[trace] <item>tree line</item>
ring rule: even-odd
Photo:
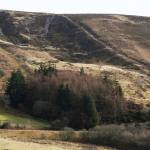
[[[10,78],[8,80],[6,88],[6,93],[9,97],[11,106],[31,114],[31,115],[47,120],[52,124],[59,122],[60,127],[67,126],[77,129],[81,129],[84,128],[88,129],[93,127],[97,125],[102,122],[107,122],[109,123],[114,122],[118,122],[122,120],[125,108],[124,105],[124,99],[122,90],[118,82],[111,80],[104,75],[103,77],[98,76],[94,77],[85,73],[83,68],[81,68],[80,72],[68,71],[63,71],[57,70],[55,65],[51,64],[46,65],[42,63],[39,68],[32,73],[25,75],[19,70],[13,71]]]

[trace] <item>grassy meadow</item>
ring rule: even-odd
[[[0,125],[6,123],[10,123],[11,128],[16,128],[17,126],[17,128],[21,127],[19,128],[32,129],[41,129],[46,128],[48,127],[48,123],[45,121],[39,120],[32,117],[28,115],[17,112],[14,110],[10,108],[6,109],[5,109],[1,107],[0,108]]]

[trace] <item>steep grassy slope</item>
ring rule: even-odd
[[[37,47],[45,51],[46,50],[54,54],[58,58],[64,60],[80,62],[91,62],[93,63],[102,62],[122,66],[129,68],[139,69],[143,70],[143,69],[147,70],[149,66],[149,43],[150,31],[149,33],[150,22],[149,18],[129,16],[113,15],[64,15],[32,13],[14,12],[0,12],[0,17],[1,39],[14,43],[17,45],[29,46],[28,45]]]
[[[150,41],[150,30],[149,32],[150,24],[150,19],[145,17],[126,16],[120,15],[72,15],[71,18],[72,18],[82,26],[95,35],[99,40],[103,40],[112,46],[119,54],[123,54],[130,59],[140,61],[143,63],[146,63],[150,61],[149,49],[150,47],[149,43]],[[143,49],[140,52],[139,49]]]
[[[148,75],[141,73],[137,72],[133,70],[124,69],[120,67],[116,67],[111,65],[100,64],[96,64],[76,63],[72,63],[65,61],[61,61],[55,58],[48,53],[50,52],[45,52],[37,50],[36,51],[32,49],[25,50],[15,46],[13,48],[11,45],[11,49],[7,48],[0,50],[6,52],[8,57],[7,60],[5,57],[5,68],[0,62],[0,66],[4,71],[6,75],[5,76],[1,78],[1,85],[5,85],[4,84],[7,78],[12,70],[18,67],[20,67],[25,71],[33,70],[38,68],[41,62],[46,63],[50,61],[51,62],[56,64],[57,69],[62,70],[67,70],[80,71],[80,68],[83,67],[86,73],[94,75],[102,75],[105,71],[110,77],[115,78],[119,81],[123,89],[125,98],[129,100],[133,101],[139,104],[144,104],[145,106],[150,104],[150,79]],[[11,64],[15,66],[9,65]],[[15,64],[17,61],[16,66]]]

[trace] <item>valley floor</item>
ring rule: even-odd
[[[142,124],[136,124],[116,125],[115,124],[109,125],[104,125],[98,126],[88,131],[66,131],[36,130],[30,130],[0,129],[0,150],[115,150],[119,149],[120,150],[150,150],[150,143],[149,141],[150,137],[150,133],[149,122]]]
[[[21,147],[21,150],[36,150],[34,149],[39,150],[113,150],[110,148],[102,147],[89,145],[81,144],[77,144],[65,142],[59,142],[51,141],[51,143],[49,144],[42,144],[30,142],[25,142],[15,141],[10,139],[6,139],[0,138],[0,150],[20,150]]]

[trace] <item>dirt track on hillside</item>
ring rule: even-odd
[[[58,142],[52,141],[51,144],[43,144],[28,142],[24,142],[16,141],[9,139],[5,139],[1,138],[0,141],[0,150],[21,150],[19,149],[24,150],[113,150],[109,148],[100,147],[89,145],[81,144],[77,144],[65,142]]]

